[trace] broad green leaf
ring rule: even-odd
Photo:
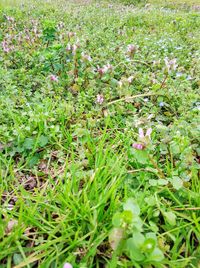
[[[145,253],[149,253],[153,252],[153,251],[155,248],[156,244],[156,240],[152,238],[146,238],[142,246],[142,251]]]
[[[40,147],[44,147],[48,142],[48,137],[47,137],[43,135],[42,136],[41,135],[38,141],[38,142],[40,146]]]
[[[30,168],[37,164],[40,158],[39,154],[34,154],[36,155],[33,155],[30,159],[28,163],[28,165]]]
[[[149,161],[148,154],[146,150],[139,150],[133,149],[132,152],[135,159],[141,164],[145,164],[149,163]]]
[[[183,181],[177,176],[174,176],[171,181],[172,184],[175,189],[177,190],[181,189],[183,185]]]
[[[148,206],[155,206],[156,204],[156,200],[154,196],[147,196],[149,197],[145,197],[145,199],[144,199]]]
[[[126,242],[126,250],[130,258],[134,261],[143,261],[145,259],[145,255],[143,254],[142,253],[140,249],[140,237],[136,238],[137,237],[133,238],[129,238]]]
[[[134,199],[130,198],[129,198],[123,206],[124,211],[125,210],[130,211],[134,214],[132,215],[139,215],[140,213],[140,208],[136,201]]]
[[[170,225],[175,226],[176,224],[176,215],[172,212],[164,212],[163,214],[165,218],[165,219]]]
[[[143,228],[142,229],[143,225],[143,222],[140,217],[137,216],[133,218],[133,230],[137,231],[142,232]]]
[[[164,179],[158,179],[158,185],[162,185],[160,186],[164,185],[167,185],[169,183],[168,180]]]
[[[34,145],[34,140],[31,138],[26,138],[23,145],[24,148],[29,150],[33,149]]]
[[[122,223],[122,214],[118,212],[116,213],[115,213],[112,219],[112,223],[114,227],[120,227]]]
[[[149,182],[150,185],[153,186],[157,186],[158,184],[158,180],[152,179],[150,179]]]
[[[17,253],[16,252],[13,256],[13,261],[14,265],[16,265],[20,264],[23,260],[22,255]]]
[[[146,233],[145,236],[147,238],[151,238],[157,242],[157,238],[155,233],[153,232],[148,232],[150,233]]]
[[[145,241],[145,237],[141,232],[137,231],[133,231],[132,236],[133,239],[135,244],[138,248],[142,247],[142,246]],[[133,244],[133,241],[132,242]]]
[[[163,260],[164,259],[164,255],[162,251],[158,248],[156,247],[153,251],[148,257],[148,261],[152,261],[159,262]]]
[[[132,211],[128,210],[126,210],[121,213],[121,214],[123,221],[124,222],[128,224],[131,224],[133,220],[133,215]]]
[[[173,155],[176,155],[180,153],[180,147],[178,143],[174,141],[172,141],[170,145],[170,148]]]

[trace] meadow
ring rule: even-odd
[[[61,268],[143,268],[200,268],[200,182],[199,178],[200,156],[199,138],[200,134],[200,100],[199,96],[200,74],[200,1],[156,1],[122,0],[110,1],[78,0],[74,1],[0,0],[0,193],[1,197],[0,216],[0,268],[22,267]]]

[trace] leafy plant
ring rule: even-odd
[[[111,231],[109,238],[110,244],[114,251],[113,255],[113,259],[111,263],[111,267],[116,267],[116,258],[122,256],[123,253],[131,260],[130,264],[135,265],[153,264],[156,262],[160,262],[165,258],[162,252],[158,247],[156,234],[151,232],[145,232],[143,227],[143,223],[140,217],[140,208],[134,199],[128,199],[123,206],[123,212],[114,214],[112,222],[114,227]]]

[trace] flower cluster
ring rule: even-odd
[[[74,45],[69,44],[67,45],[66,50],[68,52],[72,52],[73,56],[75,54],[78,48],[80,48],[80,46],[77,42],[77,44],[72,44]]]
[[[112,65],[108,63],[108,64],[103,66],[102,68],[98,68],[97,72],[98,70],[98,72],[101,76],[106,73],[113,70],[113,69]]]
[[[119,81],[118,82],[119,87],[121,87],[126,84],[129,83],[127,84],[131,84],[134,78],[134,76],[131,76],[127,78],[123,78]]]
[[[99,95],[98,93],[96,100],[97,103],[101,105],[104,101],[104,99],[103,95]]]
[[[175,71],[176,70],[178,66],[176,58],[170,60],[167,58],[164,59],[166,68],[168,73],[172,72],[170,71]]]
[[[81,56],[83,61],[87,61],[91,62],[92,60],[91,56],[87,54],[86,54],[83,52],[82,51]]]
[[[2,42],[2,47],[4,52],[7,53],[13,50],[14,48],[14,46],[9,46],[8,42],[4,40]]]
[[[146,147],[151,138],[152,129],[150,128],[147,129],[146,134],[144,134],[144,132],[142,128],[139,128],[139,142],[137,143],[133,143],[132,146],[134,149],[140,150],[144,150]]]
[[[58,77],[57,76],[52,74],[51,76],[50,74],[50,80],[54,82],[58,82]]]
[[[137,47],[135,45],[131,44],[130,43],[127,47],[127,52],[128,56],[132,57],[135,53],[137,49]]]

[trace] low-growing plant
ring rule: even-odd
[[[110,267],[117,267],[117,262],[118,258],[125,256],[129,259],[128,265],[133,265],[136,267],[141,267],[138,265],[146,265],[160,263],[164,258],[163,252],[159,248],[158,246],[156,233],[145,231],[142,220],[140,216],[140,207],[134,199],[129,199],[124,203],[122,212],[117,212],[113,217],[112,222],[114,227],[111,231],[109,238],[110,244],[113,250],[113,258],[110,264]]]

